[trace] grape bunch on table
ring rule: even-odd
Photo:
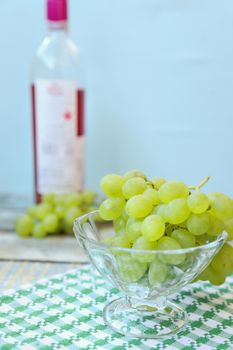
[[[82,215],[97,209],[98,207],[98,200],[97,195],[92,189],[87,189],[79,193],[61,194],[48,193],[42,196],[42,202],[27,209],[27,213],[19,218],[16,223],[16,231],[20,236],[25,237],[31,236],[37,238],[42,238],[50,234],[62,233],[73,234],[73,223],[76,218]]]

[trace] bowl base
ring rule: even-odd
[[[168,301],[165,307],[161,309],[144,304],[133,307],[125,298],[119,298],[106,305],[104,309],[104,320],[107,326],[111,327],[115,331],[129,337],[159,339],[172,335],[178,332],[186,325],[187,319],[186,312],[177,305]]]

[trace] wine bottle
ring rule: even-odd
[[[82,72],[79,61],[79,51],[77,47],[71,39],[68,30],[68,21],[67,0],[47,0],[47,13],[48,33],[43,40],[36,53],[32,67],[32,84],[31,88],[32,102],[32,113],[34,160],[34,181],[35,201],[39,202],[43,194],[52,192],[60,194],[79,191],[83,189],[84,167],[84,91],[82,79]]]

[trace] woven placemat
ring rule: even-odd
[[[216,288],[207,283],[197,283],[184,289],[178,294],[174,295],[173,300],[185,308],[189,316],[189,325],[177,335],[161,341],[141,339],[130,339],[112,331],[104,325],[102,314],[102,310],[107,301],[119,297],[119,291],[108,284],[94,272],[92,267],[88,265],[78,271],[74,270],[47,280],[42,280],[34,285],[28,285],[16,290],[9,290],[1,294],[0,299],[0,350],[51,350],[60,349],[97,350],[110,349],[115,350],[138,349],[142,350],[155,349],[167,349],[171,350],[178,349],[186,350],[233,349],[233,278],[229,278],[223,286]]]

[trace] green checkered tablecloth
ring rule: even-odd
[[[16,290],[8,290],[0,295],[0,350],[53,350],[57,349],[92,350],[112,349],[116,350],[137,349],[143,350],[154,349],[179,349],[186,350],[233,349],[233,278],[229,278],[226,284],[218,288],[214,287],[207,283],[197,283],[182,290],[182,292],[173,296],[173,300],[185,308],[189,316],[189,325],[177,335],[161,341],[151,340],[130,339],[112,331],[103,324],[102,311],[106,302],[119,296],[119,291],[108,284],[88,266],[77,271],[72,271],[52,278],[48,280],[42,280],[34,285],[28,285]]]

